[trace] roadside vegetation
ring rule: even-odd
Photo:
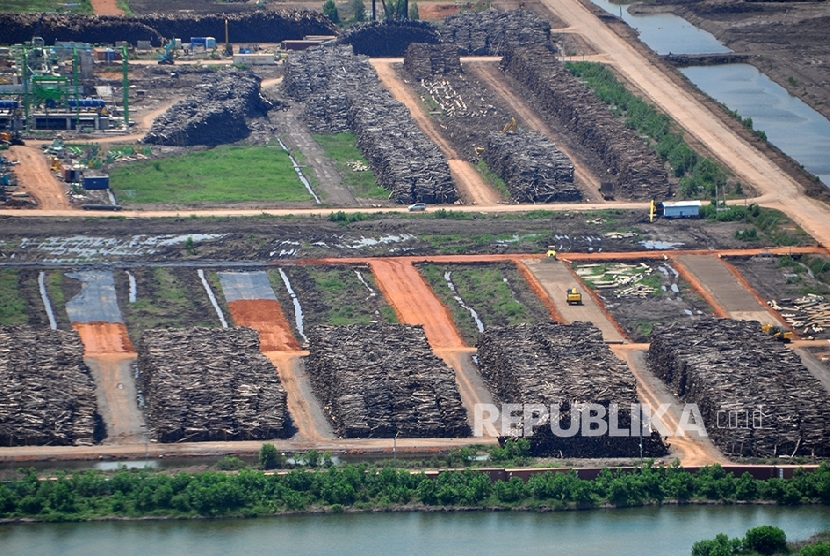
[[[355,134],[348,132],[335,134],[319,134],[313,135],[314,140],[322,147],[327,157],[332,160],[343,178],[343,183],[352,193],[355,197],[375,199],[388,199],[390,192],[377,184],[377,180],[359,149],[355,146]]]
[[[720,222],[744,222],[748,227],[736,231],[735,237],[743,241],[752,242],[759,241],[766,245],[784,246],[811,245],[815,244],[815,240],[806,233],[779,210],[765,208],[755,204],[746,206],[738,206],[734,205],[720,211],[713,205],[705,205],[700,207],[700,214],[704,219]]]
[[[109,474],[93,470],[59,474],[51,480],[42,480],[34,470],[20,471],[17,478],[0,483],[0,518],[11,519],[29,518],[44,521],[73,521],[109,517],[174,517],[263,516],[287,512],[365,510],[405,507],[412,510],[433,506],[489,508],[552,509],[591,508],[607,504],[622,507],[661,503],[665,501],[754,501],[793,505],[808,503],[830,503],[830,465],[824,463],[815,473],[797,472],[793,479],[754,480],[747,472],[737,478],[716,464],[691,474],[676,464],[666,467],[647,464],[630,472],[601,471],[596,480],[581,480],[574,471],[549,471],[533,476],[526,482],[517,477],[492,483],[487,474],[472,469],[445,471],[433,479],[421,472],[365,465],[332,466],[322,453],[304,454],[306,468],[272,473],[244,467],[232,472],[179,473],[172,475],[149,470],[120,470]],[[260,467],[281,465],[281,455],[270,449],[271,454],[260,454]]]
[[[327,309],[321,322],[332,325],[367,324],[374,321],[393,323],[398,322],[393,309],[387,305],[374,280],[371,271],[367,268],[357,269],[344,266],[306,266],[305,268],[322,305]],[[363,279],[372,289],[373,293],[359,280],[355,270],[359,270]]]
[[[150,203],[271,202],[303,202],[313,199],[300,181],[285,151],[278,147],[262,146],[221,146],[212,149],[151,161],[141,161],[113,168],[110,173],[110,186],[121,204]]]
[[[501,264],[471,265],[449,264],[445,265],[431,264],[418,265],[418,269],[438,297],[449,309],[455,324],[465,341],[470,345],[475,345],[479,333],[475,321],[470,312],[459,304],[455,297],[459,296],[467,306],[475,310],[485,329],[495,326],[504,326],[528,322],[532,323],[545,322],[550,318],[545,307],[527,287],[525,281],[511,263]],[[456,292],[450,290],[446,278],[448,271]]]
[[[26,303],[20,292],[19,285],[19,273],[17,269],[12,268],[0,269],[0,324],[7,325],[25,324],[28,320],[27,309]]]
[[[699,541],[694,544],[692,550],[692,556],[723,556],[738,555],[761,556],[780,554],[790,554],[794,556],[830,556],[830,533],[819,534],[804,542],[787,543],[786,534],[781,528],[765,525],[748,530],[744,537],[730,539],[726,534],[718,534],[714,539]]]
[[[714,198],[718,190],[726,187],[728,176],[719,165],[710,159],[699,155],[686,143],[681,132],[670,117],[657,111],[654,107],[630,92],[623,83],[619,82],[613,73],[601,63],[591,62],[566,62],[566,68],[586,83],[600,100],[610,105],[613,113],[625,119],[625,124],[630,128],[650,138],[651,147],[660,157],[669,162],[676,177],[680,178],[679,187],[682,195],[689,198]],[[739,194],[737,183],[733,193]]]
[[[90,0],[73,0],[73,2],[69,2],[54,0],[4,0],[2,4],[2,11],[13,13],[37,13],[50,12],[63,13],[86,14],[93,14],[93,9]]]
[[[483,160],[479,160],[475,165],[475,168],[489,186],[497,190],[504,199],[512,199],[511,194],[505,182],[495,173],[488,166]]]

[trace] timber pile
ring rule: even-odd
[[[143,143],[169,146],[216,145],[235,142],[248,136],[251,132],[245,118],[265,114],[271,105],[260,94],[260,78],[251,72],[234,69],[208,74],[202,76],[202,82],[187,99],[177,102],[159,117],[155,119],[150,129],[143,139]]]
[[[480,12],[462,12],[445,17],[444,26],[439,29],[441,42],[458,45],[462,55],[503,55],[511,46],[525,46],[549,43],[550,37],[550,24],[532,12],[521,10],[513,10],[502,13],[493,9]]]
[[[351,26],[338,38],[337,43],[352,45],[354,54],[375,57],[403,57],[411,43],[425,43],[434,44],[439,42],[439,37],[434,27],[427,22],[412,20],[399,21],[395,20],[379,20]]]
[[[789,298],[768,301],[768,305],[780,314],[791,327],[805,339],[817,336],[826,337],[830,326],[830,301],[826,300],[825,296],[810,293],[804,296],[795,299]]]
[[[458,47],[450,44],[444,45],[413,43],[407,48],[404,60],[404,70],[417,79],[430,79],[437,75],[458,74],[463,73],[460,61]]]
[[[654,326],[647,360],[650,368],[681,400],[698,405],[708,433],[716,445],[726,454],[754,457],[775,457],[781,455],[810,455],[825,457],[830,454],[830,395],[802,363],[798,355],[761,331],[758,321],[711,320]]]
[[[336,35],[339,29],[326,17],[318,12],[304,10],[300,11],[261,11],[245,14],[151,14],[136,16],[116,16],[39,13],[18,14],[0,13],[0,44],[14,44],[29,41],[34,36],[43,36],[49,45],[55,37],[63,41],[87,42],[94,44],[112,44],[118,41],[126,41],[134,45],[139,40],[150,40],[154,46],[162,46],[165,37],[224,37],[224,19],[229,19],[229,37],[232,42],[274,43],[289,39],[301,39],[307,35]]]
[[[526,48],[516,48],[508,52],[502,60],[502,69],[517,80],[539,107],[541,113],[552,127],[569,131],[581,145],[590,151],[594,161],[589,161],[597,174],[605,177],[612,185],[616,197],[640,200],[671,197],[671,191],[664,163],[635,132],[627,128],[622,120],[613,115],[607,106],[565,68],[553,52],[543,45]]]
[[[320,399],[325,412],[339,435],[346,438],[441,437],[465,437],[470,435],[466,412],[462,406],[452,370],[430,351],[422,326],[378,324],[367,325],[317,326],[310,332],[310,354],[306,361],[306,367],[315,395]]]
[[[390,199],[403,204],[418,202],[443,204],[456,202],[458,196],[446,160],[441,152],[418,128],[406,107],[395,100],[389,92],[381,86],[376,73],[366,57],[352,55],[348,46],[312,48],[287,60],[282,88],[285,94],[294,100],[305,102],[303,117],[310,129],[318,133],[336,133],[349,130],[355,133],[357,145],[368,162],[380,185],[390,191]]]
[[[246,328],[212,329],[198,327],[187,329],[145,330],[139,343],[138,362],[147,408],[145,412],[152,438],[160,442],[181,442],[272,439],[290,436],[291,427],[286,405],[286,395],[275,368],[259,350],[259,338],[256,331]]]
[[[569,158],[564,154],[546,137],[538,132],[530,131],[518,133],[490,133],[483,157],[489,168],[504,181],[514,200],[520,203],[543,203],[577,201],[581,199],[581,194],[573,184],[574,168]]]
[[[599,404],[608,409],[613,403],[619,406],[619,428],[631,428],[630,404],[638,403],[634,378],[625,363],[615,357],[603,340],[601,331],[591,323],[575,322],[568,325],[549,322],[489,328],[480,334],[477,344],[479,364],[483,376],[495,398],[504,404],[541,404],[548,408],[558,406],[560,413],[559,425],[564,429],[570,428],[571,411],[578,411],[581,403]],[[552,434],[549,424],[545,422],[529,440],[534,454],[564,457],[619,457],[639,455],[639,437],[583,436],[581,431],[571,438]],[[656,432],[644,439],[643,453],[652,456],[664,455],[666,446]]]
[[[0,390],[0,446],[40,445],[91,445],[100,441],[104,436],[103,423],[98,413],[93,381],[90,372],[83,359],[83,346],[77,333],[46,329],[34,329],[28,326],[1,326],[0,331],[0,381],[3,386]]]

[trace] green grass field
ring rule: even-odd
[[[65,13],[92,14],[93,10],[90,0],[68,0],[64,1],[48,0],[4,0],[0,5],[0,11],[8,13],[54,12]]]
[[[209,150],[153,161],[143,161],[115,168],[110,173],[110,186],[121,204],[150,203],[249,202],[301,202],[313,199],[299,180],[285,151],[277,147],[245,146],[221,146]]]
[[[340,133],[338,134],[323,134],[313,135],[314,140],[322,147],[327,157],[333,161],[343,177],[343,183],[352,193],[356,197],[376,199],[388,199],[390,192],[377,185],[376,179],[371,170],[361,171],[355,171],[346,163],[357,161],[366,164],[362,154],[355,144],[355,136],[351,133]]]
[[[19,289],[19,274],[16,269],[10,268],[0,270],[0,324],[6,325],[23,324],[27,323],[27,306],[25,301],[21,296]]]

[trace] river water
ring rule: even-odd
[[[685,68],[681,70],[699,89],[744,117],[752,118],[754,129],[765,131],[768,140],[819,178],[827,186],[830,182],[830,121],[799,99],[790,95],[786,90],[748,64],[729,64],[716,66],[700,66]],[[711,54],[732,52],[711,34],[694,26],[682,18],[673,14],[630,14],[627,10],[628,4],[622,5],[605,0],[591,0],[611,14],[619,16],[639,32],[641,40],[659,54]]]
[[[289,516],[243,520],[108,522],[16,525],[0,526],[0,553],[5,555],[50,554],[89,556],[171,555],[226,556],[236,554],[269,554],[361,556],[372,554],[477,555],[536,554],[640,556],[641,555],[689,555],[693,542],[723,533],[732,537],[743,536],[747,529],[761,525],[776,525],[785,530],[790,540],[800,540],[830,528],[830,508],[822,506],[789,508],[773,506],[669,506],[631,509],[544,513],[508,512],[338,514]]]

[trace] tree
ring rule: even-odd
[[[408,15],[410,20],[419,20],[419,11],[417,2],[412,2],[410,5],[409,9],[409,13]]]
[[[772,526],[761,526],[748,530],[745,537],[745,544],[748,549],[756,551],[761,554],[766,555],[770,555],[786,551],[787,547],[785,532],[780,528]]]
[[[323,14],[327,17],[334,23],[339,23],[339,15],[335,4],[333,0],[326,0],[323,6]]]
[[[366,8],[363,0],[352,0],[352,9],[355,21],[360,22],[365,21],[366,17]]]
[[[274,445],[265,443],[262,446],[259,453],[259,464],[264,469],[272,469],[281,467],[281,456]]]

